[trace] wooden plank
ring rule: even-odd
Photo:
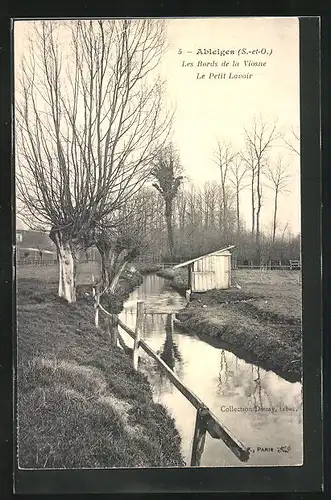
[[[242,461],[247,461],[249,457],[249,451],[238,439],[234,437],[228,429],[222,424],[221,424],[217,418],[209,409],[190,389],[186,387],[173,371],[168,366],[146,343],[142,338],[140,341],[140,347],[157,362],[159,366],[168,376],[168,377],[175,386],[190,402],[196,409],[203,408],[210,414],[206,423],[207,430],[211,436],[217,439],[221,439],[236,456]],[[134,339],[136,334],[119,319],[119,325],[125,331]]]
[[[118,333],[118,341],[120,345],[125,353],[131,356],[133,351],[132,348],[131,348],[128,346],[126,344],[120,333]]]
[[[231,433],[224,425],[220,423],[217,417],[208,409],[209,415],[206,422],[206,426],[209,433],[213,438],[217,439],[221,439],[224,443],[237,457],[240,461],[247,462],[250,456],[249,450],[234,436]]]
[[[192,445],[191,466],[200,466],[201,462],[202,454],[204,450],[206,435],[206,418],[208,414],[205,409],[199,408],[197,411],[193,441]]]
[[[101,311],[109,317],[112,317],[113,315],[103,308],[100,303],[99,303],[98,307],[100,311]]]
[[[95,297],[95,325],[98,329],[99,325],[99,310],[101,306],[100,305],[100,299],[99,294],[96,294]]]
[[[224,248],[210,253],[204,255],[190,260],[183,263],[178,264],[173,266],[173,269],[177,269],[183,267],[185,267],[190,264],[201,260],[202,259],[208,256],[208,257],[211,256],[227,251],[235,247],[235,245],[231,245],[229,246]]]
[[[135,334],[133,352],[133,366],[135,370],[138,370],[139,348],[140,341],[140,337],[143,331],[144,311],[144,302],[142,301],[138,301],[137,304],[137,314],[136,321]]]
[[[157,361],[160,367],[167,373],[168,377],[176,387],[190,402],[196,409],[203,408],[208,412],[209,416],[206,423],[207,429],[211,436],[222,440],[237,457],[242,461],[247,461],[249,457],[249,452],[245,446],[236,438],[231,433],[223,424],[221,424],[217,418],[209,409],[190,389],[186,387],[176,375],[150,347],[141,339],[140,344],[144,351]]]
[[[189,389],[185,386],[177,376],[159,356],[146,344],[144,340],[140,340],[140,345],[145,352],[157,362],[159,366],[163,371],[167,373],[168,377],[171,381],[184,396],[190,401],[193,406],[197,409],[201,407],[205,407],[204,403]]]
[[[188,266],[188,289],[191,290],[192,286],[192,277],[193,265],[191,264],[189,265]]]
[[[148,310],[144,310],[144,315],[150,314],[153,315],[168,315],[172,313],[172,311],[160,311]]]
[[[133,339],[135,338],[135,334],[133,330],[132,330],[119,319],[118,321],[118,325]]]

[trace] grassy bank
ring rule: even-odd
[[[204,293],[192,294],[190,303],[186,309],[177,314],[183,328],[189,332],[196,333],[204,340],[216,346],[226,346],[238,355],[267,369],[271,369],[288,380],[299,381],[301,377],[301,288],[298,271],[274,271],[262,272],[258,270],[238,270],[233,272],[233,282],[241,288],[234,287],[228,290],[212,290]],[[164,277],[171,279],[172,284],[175,289],[186,280],[185,272],[175,273],[170,270],[165,270]]]
[[[180,449],[180,438],[173,422],[163,406],[153,403],[151,389],[145,376],[133,370],[131,360],[117,348],[112,348],[106,334],[93,327],[93,311],[89,299],[79,298],[76,304],[67,304],[56,296],[56,282],[49,277],[46,281],[36,277],[20,277],[18,281],[17,334],[17,352],[19,467],[50,468],[135,467],[172,466],[183,465]],[[135,285],[128,274],[121,282],[122,300]]]

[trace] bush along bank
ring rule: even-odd
[[[268,370],[272,370],[284,378],[292,382],[301,381],[302,369],[301,357],[302,353],[301,336],[301,321],[278,314],[264,311],[259,305],[261,296],[255,296],[236,289],[228,290],[214,290],[199,294],[192,294],[191,301],[187,307],[175,315],[186,332],[196,334],[202,339],[217,347],[226,348],[245,360],[256,364]]]
[[[134,263],[133,265],[138,272],[143,275],[151,274],[156,273],[160,270],[162,266],[157,264],[148,264],[138,263]]]
[[[30,468],[163,467],[184,465],[180,450],[180,437],[171,418],[163,406],[153,402],[151,389],[146,376],[133,370],[131,360],[120,349],[111,347],[108,335],[93,326],[94,312],[89,301],[82,298],[74,304],[68,304],[56,296],[56,284],[46,284],[42,281],[26,279],[18,282],[17,339],[18,419],[19,467]],[[122,302],[141,279],[125,274],[120,283]]]
[[[128,299],[131,292],[141,285],[143,281],[143,277],[140,272],[134,271],[125,270],[122,274],[115,292],[113,294],[107,293],[101,297],[101,305],[109,312],[113,314],[119,314],[123,310],[123,306],[124,302]]]
[[[114,314],[119,314],[123,309],[123,304],[129,297],[130,293],[142,284],[143,280],[142,273],[134,270],[125,269],[120,278],[115,292],[114,294],[106,293],[101,296],[101,305],[108,311]],[[83,299],[89,303],[94,304],[94,299],[92,295],[92,285],[77,285],[77,299]]]
[[[181,295],[185,297],[186,291],[188,287],[188,283],[187,272],[185,269],[176,271],[170,268],[164,268],[156,272],[156,275],[164,278],[170,281],[170,286]]]

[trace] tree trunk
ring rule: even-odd
[[[98,244],[97,247],[101,257],[101,286],[103,290],[106,290],[110,293],[114,293],[121,275],[126,266],[128,262],[128,258],[127,251],[122,251],[119,255],[112,251],[110,245],[102,244]]]
[[[261,176],[260,169],[260,165],[258,166],[257,179],[257,200],[256,221],[256,246],[257,256],[260,264],[261,257],[260,238],[260,215],[262,203],[262,196],[260,188],[260,174]]]
[[[59,264],[59,280],[58,295],[66,300],[70,303],[76,302],[76,262],[69,243],[67,241],[66,243],[60,242],[58,250]]]
[[[252,238],[254,237],[255,229],[255,204],[254,187],[254,183],[255,179],[254,175],[252,175],[251,190],[252,211],[252,227],[251,232]]]
[[[109,289],[110,293],[114,293],[116,289],[117,285],[121,275],[125,268],[128,262],[126,259],[120,266],[116,272],[116,273],[112,279],[112,281]]]
[[[112,282],[117,256],[115,253],[111,251],[111,247],[109,243],[102,242],[98,242],[96,246],[99,252],[101,259],[101,288],[104,290],[110,287]]]
[[[227,231],[227,213],[228,211],[226,193],[226,189],[224,181],[222,181],[222,196],[223,200],[222,209],[222,224],[224,233],[228,232]]]
[[[174,255],[174,240],[173,236],[172,217],[172,203],[170,200],[166,200],[165,203],[165,214],[167,226],[168,240],[170,256],[171,256],[171,260],[173,261]]]
[[[240,206],[239,189],[237,185],[236,194],[236,199],[237,217],[237,243],[238,243],[240,235]]]
[[[102,251],[99,247],[99,251],[101,258],[101,279],[102,287],[105,288],[109,287],[110,283],[109,266],[109,259],[108,259],[105,251]]]
[[[59,264],[59,276],[58,295],[68,301],[69,303],[76,302],[76,264],[79,257],[79,253],[78,249],[74,249],[72,242],[63,236],[61,229],[57,230],[51,230],[49,236],[55,244],[57,249],[57,256]]]
[[[275,191],[274,206],[273,225],[272,241],[273,245],[275,241],[275,237],[277,222],[277,217],[278,199],[278,190],[276,189]]]

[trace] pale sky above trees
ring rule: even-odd
[[[299,116],[299,23],[297,18],[225,18],[219,19],[172,19],[167,21],[167,48],[158,69],[162,78],[166,79],[167,99],[168,104],[175,107],[175,113],[172,138],[179,152],[181,163],[188,178],[198,184],[210,180],[220,180],[219,171],[213,160],[213,154],[218,140],[231,142],[235,148],[241,148],[243,144],[244,128],[249,128],[254,117],[261,114],[265,122],[277,124],[280,133],[291,135],[291,129],[298,130],[300,125]],[[248,80],[197,80],[196,75],[198,71],[205,73],[227,71],[227,69],[186,67],[181,66],[183,61],[192,62],[196,65],[198,60],[209,61],[240,60],[233,56],[195,56],[196,49],[237,49],[241,47],[254,49],[264,47],[273,51],[271,57],[251,56],[247,59],[267,60],[266,67],[253,69],[254,77]],[[288,187],[290,195],[280,195],[278,216],[280,228],[288,222],[292,232],[300,232],[300,159],[280,139],[270,154],[270,160],[276,162],[280,154],[288,166],[291,176]],[[15,69],[26,46],[26,38],[29,22],[17,21],[14,29]],[[273,196],[267,190],[261,217],[262,228],[271,231]],[[250,224],[250,195],[248,190],[242,194],[242,214],[246,214],[247,229]],[[179,49],[193,54],[178,54]]]

